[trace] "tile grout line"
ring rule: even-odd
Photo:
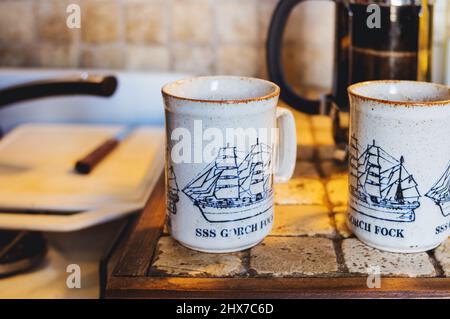
[[[243,267],[244,267],[245,271],[243,274],[243,276],[249,277],[253,277],[256,275],[252,274],[250,262],[251,258],[251,251],[253,247],[243,252],[241,259]]]
[[[435,249],[431,250],[426,252],[434,268],[436,273],[435,277],[440,277],[438,278],[445,277],[445,273],[443,268],[439,261],[437,259],[435,255]]]
[[[327,207],[329,219],[331,224],[334,229],[334,235],[332,239],[333,245],[335,252],[336,256],[336,260],[338,268],[338,273],[350,274],[349,270],[345,263],[344,252],[343,254],[342,245],[343,240],[338,230],[335,218],[335,214],[333,212],[333,206],[329,197],[328,191],[326,185],[327,178],[326,175],[322,169],[320,157],[318,152],[316,134],[315,130],[313,125],[311,116],[309,116],[308,119],[314,143],[313,160],[314,166],[318,172],[320,181],[323,186],[325,190],[325,197],[324,195],[325,206]]]

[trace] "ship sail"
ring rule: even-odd
[[[434,185],[426,195],[428,197],[434,200],[435,202],[450,201],[450,162],[445,172],[441,177]]]
[[[251,170],[250,193],[254,195],[260,194],[266,191],[267,178],[269,177],[264,174],[270,169],[266,166],[270,164],[270,157],[267,156],[268,153],[263,144],[262,144],[257,141],[257,144],[252,148],[251,153]]]
[[[418,186],[413,177],[405,169],[402,164],[398,164],[391,169],[388,177],[386,177],[386,181],[387,185],[382,189],[382,194],[383,198],[393,201],[404,202],[408,200],[417,200],[420,196],[417,186]],[[405,174],[403,179],[402,172]]]
[[[433,200],[439,207],[442,213],[445,217],[450,215],[450,161],[445,172],[427,193],[426,196]]]
[[[221,148],[215,162],[216,166],[216,168],[221,169],[233,168],[237,168],[237,163],[236,148],[234,147],[223,147],[225,148]]]
[[[178,192],[179,190],[176,180],[174,172],[172,167],[170,167],[168,173],[168,187],[171,191]]]
[[[167,210],[173,214],[176,214],[177,210],[176,204],[179,200],[178,191],[179,193],[178,183],[177,185],[176,177],[174,172],[173,167],[169,167],[167,177],[167,186],[168,190],[167,203]]]
[[[253,205],[267,199],[272,193],[271,148],[257,140],[256,144],[252,145],[249,153],[245,154],[241,152],[237,152],[236,147],[227,146],[220,149],[215,160],[208,165],[190,182],[184,187],[183,192],[207,215],[209,210],[222,209],[231,209],[231,207],[239,207],[243,205]]]
[[[399,161],[374,144],[368,146],[366,151],[361,155],[362,163],[358,165],[363,167],[363,172],[357,176],[357,185],[361,185],[364,193],[368,195],[373,199],[397,201],[398,202],[404,202],[409,199],[413,200],[417,200],[420,196],[417,186],[418,186],[411,174],[409,174],[403,164],[403,156]]]
[[[199,175],[199,176],[189,183],[183,190],[186,195],[192,199],[196,199],[201,196],[207,196],[211,195],[214,190],[214,186],[220,176],[220,170],[218,173],[215,167],[215,163],[213,162],[204,169]]]
[[[215,166],[218,170],[222,170],[216,184],[214,194],[216,198],[221,199],[230,199],[239,197],[239,188],[238,167],[237,162],[236,147],[228,147],[224,148],[221,148],[215,162]]]
[[[359,169],[361,165],[359,165],[359,146],[357,138],[354,136],[352,136],[350,141],[349,160],[349,173],[350,185],[352,185],[352,187],[356,187],[358,183],[360,175],[359,173]]]
[[[369,146],[365,153],[364,164],[365,169],[362,177],[364,182],[362,184],[366,194],[373,197],[381,197],[381,182],[380,184],[381,176],[381,167],[379,161],[379,148],[375,146]]]
[[[398,160],[385,151],[373,141],[359,157],[357,140],[353,138],[350,145],[352,149],[350,157],[351,183],[352,205],[358,205],[354,207],[363,207],[364,213],[375,218],[400,222],[409,222],[414,221],[415,217],[414,210],[420,206],[419,200],[420,196],[417,184],[413,176],[407,170],[404,165],[404,158],[402,157]]]

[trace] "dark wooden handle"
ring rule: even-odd
[[[75,169],[78,173],[83,174],[89,174],[96,165],[113,150],[114,150],[119,143],[116,139],[109,139],[101,145],[95,149],[82,159],[76,162]]]

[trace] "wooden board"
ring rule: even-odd
[[[163,231],[165,219],[164,180],[162,175],[143,211],[133,223],[128,232],[122,237],[106,260],[104,287],[104,297],[109,298],[420,298],[424,297],[443,298],[450,298],[450,278],[383,278],[381,288],[371,289],[367,287],[367,278],[363,276],[346,275],[329,277],[303,277],[271,278],[257,277],[215,278],[181,277],[151,275],[150,268],[155,253],[157,241]]]

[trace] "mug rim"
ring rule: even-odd
[[[175,99],[193,102],[207,103],[226,104],[237,104],[253,102],[268,100],[276,97],[280,95],[280,87],[276,84],[270,81],[258,78],[252,77],[241,76],[223,75],[214,75],[212,76],[196,76],[182,79],[174,81],[167,83],[162,87],[161,92],[164,97],[170,97]],[[244,80],[258,82],[268,84],[273,88],[273,92],[269,93],[265,95],[251,98],[237,99],[226,99],[222,100],[214,99],[208,99],[194,98],[182,96],[177,95],[169,92],[169,87],[173,85],[181,85],[189,81],[206,80],[212,80],[215,79],[219,79]]]
[[[376,98],[358,93],[354,90],[357,88],[362,86],[366,86],[379,84],[398,83],[410,83],[422,85],[429,85],[443,89],[449,91],[450,96],[450,87],[444,84],[435,83],[431,82],[420,81],[404,80],[370,80],[356,83],[348,86],[347,91],[349,95],[363,99],[371,101],[390,105],[413,106],[420,106],[424,107],[438,105],[450,105],[450,98],[446,99],[429,101],[411,101],[389,100],[381,98]]]

